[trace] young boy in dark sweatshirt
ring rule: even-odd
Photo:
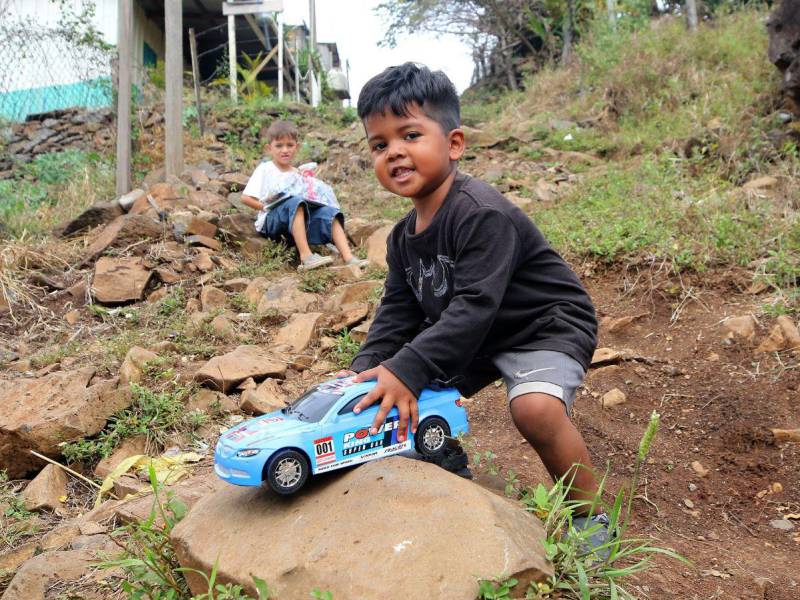
[[[585,443],[569,417],[576,389],[581,383],[596,344],[597,321],[590,298],[569,266],[550,246],[528,216],[490,186],[458,171],[457,163],[465,151],[458,95],[447,75],[411,63],[389,68],[369,81],[360,92],[357,111],[364,125],[376,175],[383,187],[399,196],[412,198],[414,207],[393,229],[387,241],[388,272],[385,293],[366,340],[351,366],[359,381],[377,379],[377,386],[354,409],[355,413],[381,401],[372,429],[377,429],[394,405],[400,416],[398,441],[405,441],[409,424],[414,433],[418,423],[417,398],[422,388],[434,380],[450,381],[467,397],[501,377],[506,385],[512,418],[519,431],[535,449],[553,478],[572,477],[571,499],[593,501],[598,487]],[[592,543],[596,546],[607,541],[607,518],[603,513],[576,518],[575,527],[593,527]]]

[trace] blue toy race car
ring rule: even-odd
[[[353,407],[376,385],[375,381],[355,383],[352,376],[327,381],[312,388],[286,408],[247,421],[229,430],[220,437],[215,450],[215,473],[229,483],[246,486],[260,486],[264,480],[278,494],[289,495],[299,490],[310,475],[345,467],[409,450],[413,447],[426,458],[435,460],[445,452],[446,438],[468,432],[467,416],[459,393],[455,388],[424,389],[418,400],[419,426],[415,435],[410,432],[405,442],[397,442],[399,419],[397,408],[392,408],[376,435],[370,435],[369,431],[378,410],[379,402],[357,414],[353,413]]]

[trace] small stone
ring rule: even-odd
[[[80,317],[80,313],[77,309],[73,309],[64,314],[64,318],[66,322],[70,325],[74,326],[78,321]]]
[[[214,334],[217,338],[227,339],[233,337],[234,333],[233,326],[230,320],[225,315],[217,315],[211,322],[211,327]]]
[[[702,478],[706,477],[710,472],[698,461],[694,461],[691,463],[691,467],[695,474]]]
[[[690,492],[694,492],[698,489],[697,485],[693,483],[689,483],[688,486],[688,488]]]
[[[222,249],[222,246],[220,242],[212,238],[201,235],[190,235],[185,238],[185,243],[191,246],[203,246],[218,251]]]
[[[683,499],[683,502],[686,507],[690,509],[694,509],[695,506],[692,500],[691,500],[687,498]]]
[[[257,385],[252,377],[249,377],[243,381],[238,385],[236,389],[242,391],[254,389],[258,386]]]
[[[603,408],[607,408],[621,404],[625,403],[627,400],[626,394],[617,388],[613,388],[613,389],[603,395],[601,401]]]
[[[120,385],[126,387],[131,383],[141,383],[143,376],[143,371],[147,363],[158,360],[158,355],[150,351],[143,348],[134,346],[127,353],[120,369]]]
[[[59,509],[62,505],[60,498],[67,495],[67,477],[62,469],[49,463],[23,491],[21,496],[26,509],[31,511],[44,509],[53,510]]]
[[[795,526],[790,520],[784,519],[778,519],[772,520],[769,523],[771,527],[784,531],[789,531],[793,530]]]
[[[723,329],[727,332],[729,337],[740,338],[747,340],[751,340],[755,334],[755,318],[751,315],[744,315],[746,316],[731,317],[722,322]]]
[[[755,351],[755,354],[776,352],[785,349],[787,342],[784,336],[781,326],[776,324],[771,330],[769,335],[758,346]]]
[[[236,278],[225,281],[222,286],[226,291],[233,292],[244,292],[247,288],[251,282],[251,280],[246,278]]]
[[[782,315],[777,318],[777,322],[780,327],[788,349],[800,349],[800,332],[791,317],[786,315]]]
[[[267,379],[255,389],[246,390],[242,394],[240,405],[240,409],[247,414],[255,415],[266,414],[281,409],[286,406],[286,396],[281,389],[277,382],[273,379]]]
[[[206,273],[214,269],[215,265],[212,259],[207,253],[202,252],[194,256],[189,266],[194,267],[201,272]]]
[[[227,295],[221,290],[212,286],[205,286],[200,293],[200,301],[203,312],[210,312],[215,310],[224,309],[227,301]]]

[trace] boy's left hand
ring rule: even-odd
[[[418,423],[418,411],[417,400],[410,390],[389,370],[382,366],[378,366],[364,371],[358,374],[354,381],[361,382],[372,380],[377,380],[377,385],[354,407],[353,412],[358,414],[364,409],[374,404],[377,400],[382,399],[378,412],[370,429],[370,434],[375,435],[393,406],[397,406],[399,414],[398,441],[403,443],[407,439],[409,420],[411,420],[411,432],[416,434]]]

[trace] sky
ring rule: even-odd
[[[346,59],[350,62],[350,83],[353,106],[357,100],[359,90],[371,77],[389,66],[411,61],[425,64],[433,70],[443,70],[450,78],[460,93],[469,86],[473,68],[470,49],[453,36],[438,38],[432,34],[418,34],[399,38],[396,48],[379,48],[378,43],[383,37],[385,26],[372,10],[381,0],[316,0],[317,38],[318,42],[336,42],[343,67]],[[309,4],[307,0],[284,0],[284,22],[291,24],[309,23]]]

